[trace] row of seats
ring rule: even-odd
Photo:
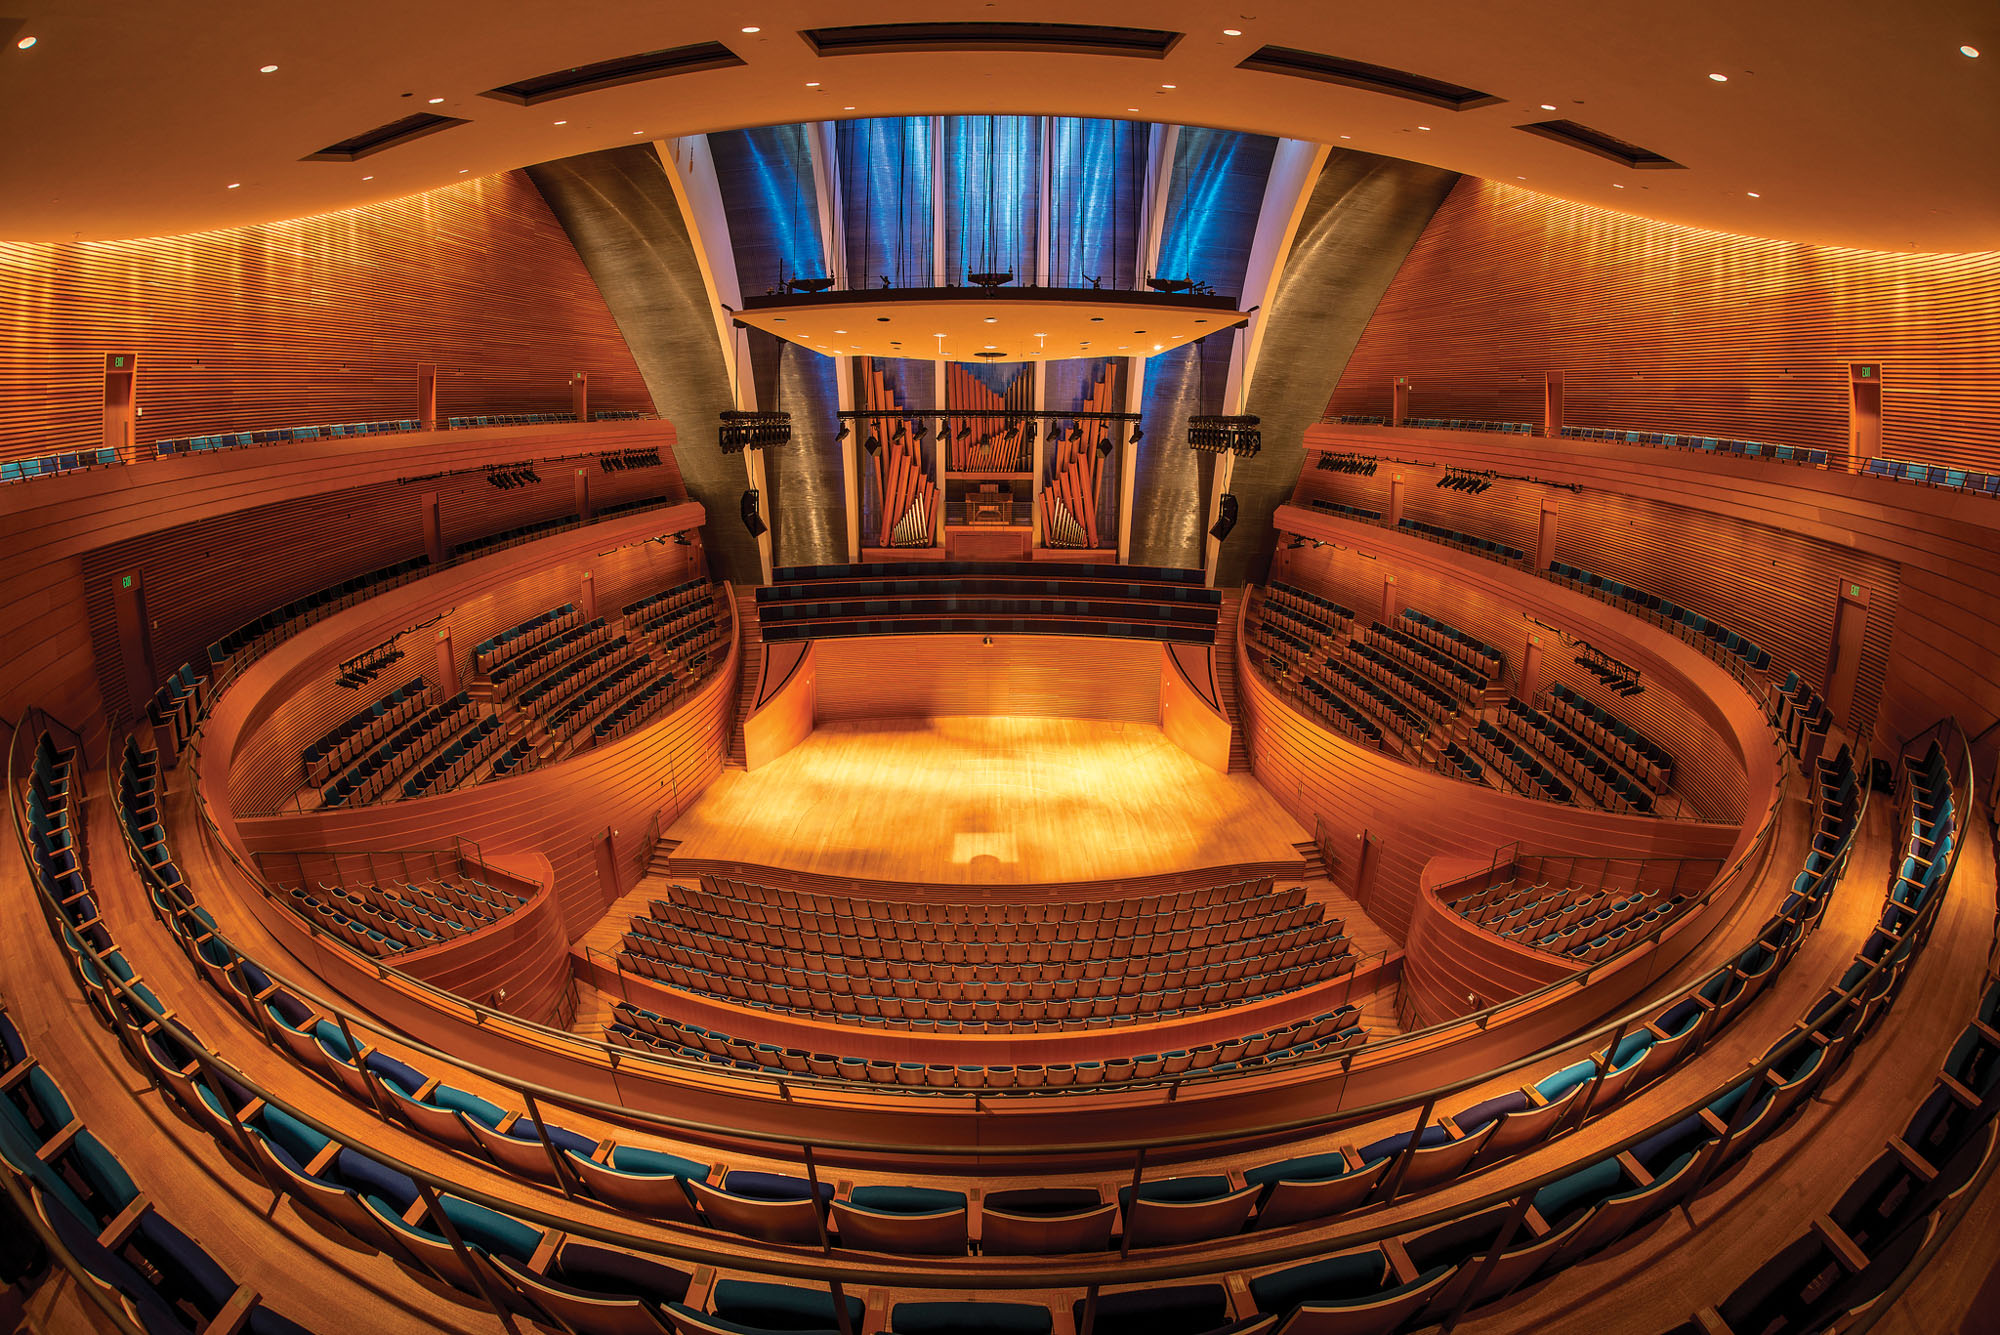
[[[615,1044],[743,1070],[834,1079],[901,1088],[995,1090],[1047,1090],[1154,1081],[1204,1073],[1227,1075],[1314,1056],[1327,1057],[1359,1046],[1365,1039],[1357,1008],[1349,1006],[1245,1036],[1158,1053],[1064,1063],[993,1065],[904,1062],[805,1051],[743,1040],[619,1002],[605,1036]]]
[[[1535,431],[1534,424],[1525,422],[1510,422],[1472,419],[1406,418],[1400,425],[1407,428],[1492,432],[1507,434],[1531,435]]]
[[[1294,618],[1304,620],[1322,628],[1324,634],[1336,634],[1354,621],[1355,613],[1338,602],[1312,591],[1283,582],[1273,581],[1265,587],[1265,605],[1281,608]]]
[[[1466,547],[1502,559],[1518,561],[1526,559],[1526,553],[1518,548],[1445,526],[1433,524],[1405,516],[1398,520],[1398,526],[1446,543]]]
[[[1789,670],[1778,691],[1774,692],[1770,704],[1772,720],[1794,753],[1810,759],[1818,755],[1833,727],[1833,715],[1823,696],[1808,683],[1802,680],[1796,670]]]
[[[1439,685],[1429,669],[1429,662],[1407,653],[1397,653],[1378,642],[1367,640],[1350,640],[1346,647],[1348,661],[1359,658],[1365,666],[1361,670],[1389,684],[1401,694],[1436,719],[1445,720],[1460,712],[1464,699],[1452,690]]]
[[[1372,717],[1352,704],[1343,696],[1312,675],[1302,675],[1298,683],[1308,706],[1332,723],[1338,731],[1372,746],[1381,747],[1384,739],[1381,728]],[[1279,662],[1275,667],[1281,679],[1285,674],[1285,666]]]
[[[693,596],[680,595],[625,614],[627,626],[645,633],[669,635],[677,633],[695,618],[713,615],[716,611],[713,586],[698,581],[693,584]]]
[[[354,800],[365,803],[380,795],[397,776],[446,737],[456,735],[473,721],[474,707],[469,693],[461,691],[457,695],[434,704],[344,771],[320,792],[323,807],[336,808]]]
[[[234,1281],[197,1241],[168,1220],[133,1180],[120,1158],[92,1133],[60,1085],[30,1051],[4,1000],[0,1002],[0,1155],[6,1169],[25,1186],[37,1215],[84,1272],[115,1294],[126,1314],[147,1331],[230,1330],[249,1335],[305,1335],[305,1329],[264,1304],[255,1290]],[[26,1247],[26,1221],[14,1221],[21,1230],[9,1247]]]
[[[156,442],[154,448],[159,456],[165,457],[247,446],[404,433],[420,430],[421,424],[418,420],[401,420],[306,426],[201,436]]]
[[[697,577],[626,604],[621,608],[621,614],[627,618],[661,607],[680,607],[696,602],[702,598],[711,595],[711,587],[705,579]]]
[[[147,717],[154,726],[166,732],[177,754],[188,745],[210,705],[209,676],[197,674],[193,664],[188,663],[175,670],[148,701],[146,708]]]
[[[1547,712],[1578,730],[1611,753],[1621,764],[1648,781],[1656,793],[1664,795],[1671,786],[1674,764],[1671,754],[1608,710],[1564,684],[1557,681],[1546,692],[1545,705]]]
[[[1176,890],[1146,891],[1125,895],[1103,890],[1060,899],[968,901],[955,898],[890,899],[861,894],[837,896],[779,885],[769,886],[717,876],[702,877],[703,893],[741,906],[734,914],[789,928],[828,927],[827,919],[855,923],[855,931],[868,932],[861,922],[957,924],[976,927],[1052,923],[1072,924],[1125,921],[1171,914],[1171,931],[1218,920],[1194,916],[1242,901],[1262,899],[1274,893],[1269,877]],[[1283,891],[1278,908],[1293,909],[1306,902],[1302,886]],[[1225,918],[1259,910],[1260,904],[1225,912]],[[696,893],[681,885],[675,888],[684,897]],[[806,920],[805,914],[818,915],[818,923]]]
[[[1865,471],[1870,475],[1965,491],[1974,494],[2000,496],[2000,473],[1985,474],[1952,468],[1874,457],[1868,461]]]
[[[603,673],[627,661],[636,651],[623,634],[598,641],[578,655],[563,662],[525,688],[518,697],[517,706],[531,716],[549,709],[557,708]]]
[[[640,685],[643,676],[652,665],[650,655],[635,652],[609,671],[598,676],[546,716],[545,730],[553,741],[561,742],[587,727]]]
[[[1561,431],[1562,437],[1612,443],[1629,443],[1735,455],[1739,457],[1771,459],[1820,467],[1827,466],[1829,455],[1825,449],[1768,444],[1751,441],[1689,436],[1665,433],[1565,426]]]
[[[1490,679],[1501,675],[1504,660],[1498,650],[1439,619],[1412,608],[1403,608],[1401,617],[1412,624],[1414,634],[1463,659]]]
[[[612,635],[607,622],[600,617],[572,625],[529,649],[495,665],[487,674],[487,680],[502,697],[538,680],[588,650],[608,641]]]
[[[1598,591],[1634,604],[1665,619],[1672,626],[1680,627],[1708,641],[1718,650],[1733,656],[1753,671],[1763,672],[1771,667],[1770,653],[1725,627],[1662,597],[1559,561],[1551,561],[1549,569],[1558,577],[1590,591]]]
[[[316,787],[325,785],[337,771],[346,768],[356,757],[377,745],[390,732],[430,705],[432,690],[420,676],[393,689],[334,728],[302,751],[301,758],[307,782]]]
[[[1510,729],[1539,743],[1539,749],[1558,761],[1597,803],[1613,810],[1651,814],[1655,804],[1655,793],[1628,774],[1621,765],[1550,716],[1510,696],[1504,705]]]
[[[1435,680],[1443,681],[1460,694],[1470,698],[1483,694],[1490,683],[1490,675],[1475,668],[1458,655],[1436,647],[1412,633],[1376,620],[1369,628],[1370,642],[1424,671]]]
[[[293,621],[321,619],[382,591],[430,573],[429,556],[418,555],[327,586],[264,613],[209,644],[206,654],[212,671],[219,671],[245,650],[259,651],[262,642],[290,633]]]
[[[1321,498],[1312,498],[1309,503],[1314,508],[1327,512],[1370,522],[1380,522],[1382,515],[1381,511]]]
[[[536,767],[536,748],[532,739],[524,737],[514,742],[501,752],[494,762],[492,777],[503,778],[513,774],[528,772]]]
[[[94,467],[110,465],[120,462],[116,448],[101,447],[97,449],[26,458],[0,460],[0,483],[26,480]]]
[[[1441,754],[1440,767],[1447,773],[1474,783],[1485,783],[1484,768],[1458,742],[1447,742]]]
[[[402,785],[402,796],[411,800],[430,792],[447,790],[463,782],[479,769],[487,759],[507,741],[498,714],[487,713],[479,716],[470,728],[456,737],[445,749],[424,762]]]
[[[1475,727],[1469,739],[1476,754],[1480,755],[1519,791],[1561,803],[1574,802],[1574,793],[1535,753],[1490,721],[1482,718]]]
[[[472,656],[475,672],[489,672],[507,659],[530,650],[549,638],[571,628],[579,618],[574,604],[565,603],[558,607],[550,608],[498,633],[475,646]]]
[[[496,426],[529,425],[571,423],[579,420],[574,413],[531,413],[527,414],[496,414],[455,416],[448,419],[448,429],[463,429]],[[598,414],[598,418],[608,418],[610,414]]]

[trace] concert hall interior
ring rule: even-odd
[[[0,704],[12,849],[0,858],[0,1330],[55,1335],[1445,1335],[1905,1335],[2000,1330],[2000,10],[1989,3],[1632,6],[1569,0],[1428,0],[1413,6],[741,0],[726,7],[452,2],[139,6],[22,0],[0,28]]]

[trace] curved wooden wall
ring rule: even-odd
[[[1890,754],[1946,714],[1957,717],[1972,740],[1978,772],[1991,774],[2000,745],[2000,676],[1992,668],[2000,647],[2000,501],[1879,478],[1662,448],[1383,427],[1318,426],[1307,430],[1307,446],[1538,477],[1583,488],[1581,496],[1562,498],[1561,524],[1603,502],[1628,521],[1623,533],[1558,543],[1561,559],[1628,579],[1737,624],[1808,680],[1827,663],[1827,642],[1808,643],[1795,628],[1851,569],[1874,592],[1892,575],[1898,589],[1890,606],[1872,597],[1856,709],[1872,672],[1880,674],[1880,707],[1873,720],[1878,754]],[[1819,574],[1810,590],[1789,587],[1783,580],[1738,580],[1728,567],[1749,553],[1763,556],[1774,533],[1804,544]],[[1323,516],[1342,542],[1376,529]],[[1642,569],[1620,551],[1658,551]],[[1649,535],[1626,548],[1642,525]],[[1718,595],[1740,601],[1716,606]]]
[[[651,850],[656,827],[677,817],[720,771],[739,667],[738,648],[681,706],[647,726],[571,761],[494,782],[381,806],[256,817],[238,816],[231,804],[236,767],[253,753],[249,744],[299,689],[326,675],[353,649],[459,602],[562,563],[595,558],[595,553],[700,519],[700,508],[690,502],[675,510],[635,516],[514,548],[389,592],[305,630],[250,667],[216,705],[206,729],[199,760],[199,788],[223,835],[240,856],[291,850],[359,851],[433,846],[448,834],[467,839],[488,859],[536,853],[547,857],[567,939],[573,940],[598,919],[638,874]]]
[[[813,653],[819,722],[854,719],[1001,715],[1160,723],[1162,657],[1158,643],[1104,638],[1021,635],[913,635],[817,640]]]
[[[1883,363],[1883,454],[1902,459],[2000,471],[2000,253],[1910,254],[1859,251],[1753,238],[1663,223],[1543,196],[1491,180],[1461,177],[1388,288],[1348,362],[1328,408],[1334,414],[1388,415],[1392,376],[1411,377],[1410,415],[1424,418],[1539,421],[1544,371],[1565,373],[1566,420],[1572,425],[1742,438],[1847,452],[1847,365],[1851,360]]]
[[[1419,895],[1415,896],[1404,964],[1400,1008],[1419,1028],[1465,1014],[1508,997],[1526,994],[1574,970],[1566,960],[1514,944],[1474,925],[1441,903],[1437,887],[1489,870],[1491,859],[1443,857],[1432,860],[1423,870]],[[1473,1005],[1467,994],[1477,995],[1479,1005]]]
[[[1579,810],[1477,786],[1409,765],[1329,731],[1283,698],[1248,658],[1248,645],[1240,640],[1237,683],[1248,747],[1258,779],[1304,827],[1361,832],[1367,846],[1335,847],[1347,869],[1345,879],[1372,920],[1406,942],[1424,865],[1439,855],[1489,859],[1496,848],[1518,840],[1531,851],[1557,850],[1582,857],[1688,857],[1733,859],[1748,848],[1783,778],[1772,734],[1759,708],[1721,667],[1670,634],[1570,590],[1510,568],[1398,533],[1368,533],[1385,566],[1413,574],[1426,570],[1555,625],[1588,626],[1595,643],[1646,672],[1652,688],[1673,692],[1706,721],[1720,744],[1710,749],[1710,761],[1740,766],[1746,805],[1742,823],[1704,823]],[[1358,524],[1334,525],[1330,518],[1281,507],[1280,525],[1335,541],[1357,541]]]
[[[423,550],[416,509],[422,493],[464,486],[466,513],[505,495],[476,477],[456,482],[435,475],[507,462],[630,449],[659,449],[663,467],[603,476],[674,495],[684,494],[672,456],[675,432],[665,421],[636,421],[491,428],[252,447],[68,474],[0,487],[0,643],[0,707],[11,720],[33,704],[93,733],[107,707],[118,714],[126,704],[122,679],[101,693],[91,610],[107,606],[117,566],[92,555],[111,548],[137,559],[142,580],[167,583],[167,604],[152,600],[156,667],[166,674],[219,635],[294,597]],[[550,516],[572,512],[575,479],[550,469],[537,493]]]
[[[416,364],[437,365],[439,416],[571,411],[570,374],[587,370],[595,410],[653,410],[630,350],[569,238],[524,172],[512,171],[366,207],[260,226],[128,241],[55,244],[0,243],[0,361],[12,386],[0,399],[0,457],[30,457],[101,446],[104,356],[111,351],[137,355],[138,443],[285,426],[416,418]]]

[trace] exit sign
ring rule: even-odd
[[[134,359],[132,354],[106,354],[106,371],[128,371],[132,368]]]
[[[130,589],[133,585],[134,579],[130,574],[122,576],[121,588]]]

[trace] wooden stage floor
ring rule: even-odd
[[[1236,863],[1298,860],[1295,844],[1310,838],[1249,774],[1223,775],[1192,759],[1153,725],[1018,718],[954,717],[927,720],[827,723],[782,758],[752,773],[726,771],[662,837],[679,843],[675,858],[741,861],[828,875],[941,884],[1027,884],[1134,877]]]

